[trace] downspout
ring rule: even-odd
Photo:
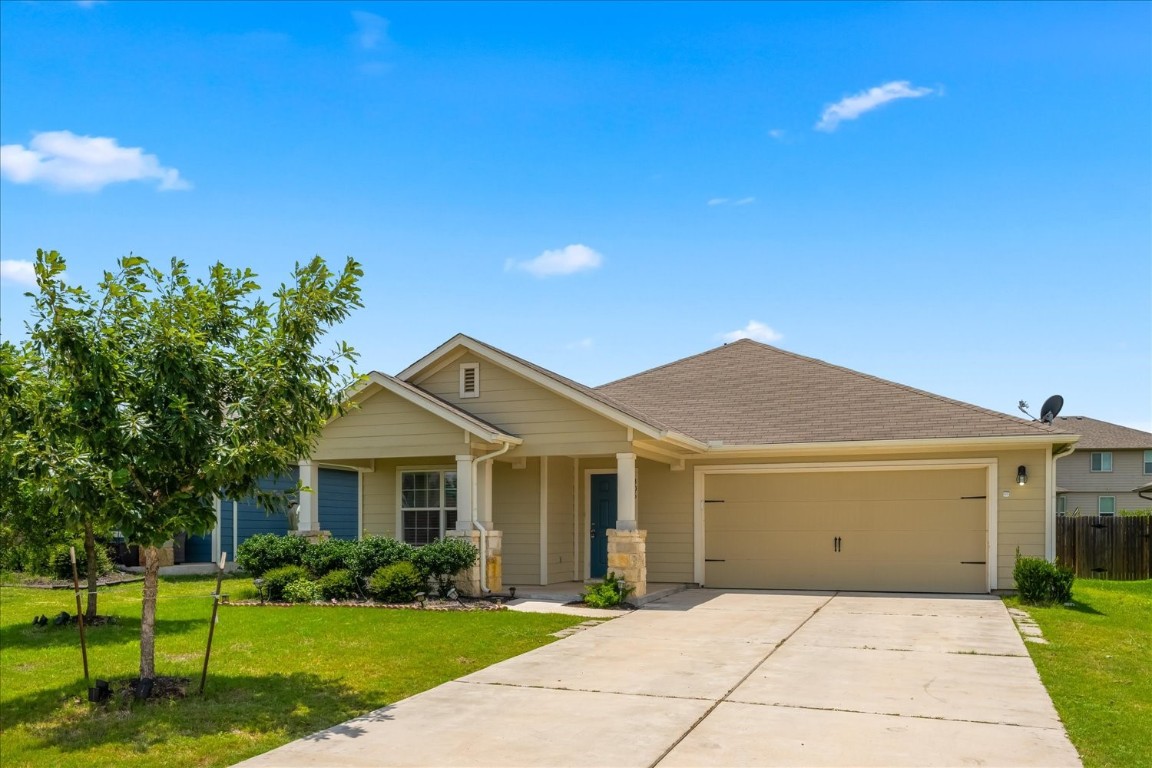
[[[494,452],[476,457],[472,461],[471,495],[472,523],[480,533],[479,557],[480,561],[480,585],[483,594],[489,594],[491,590],[487,586],[486,544],[488,531],[478,519],[478,469],[481,462],[491,460],[509,451],[512,447],[512,443],[505,443],[503,448]]]

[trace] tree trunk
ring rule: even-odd
[[[144,561],[144,579],[140,647],[140,681],[155,679],[155,625],[158,585],[159,551],[154,545],[140,548]]]
[[[97,584],[99,576],[96,552],[96,543],[91,519],[85,519],[84,524],[85,538],[84,545],[86,557],[87,583],[88,590],[87,603],[85,614],[85,620],[89,622],[93,621],[97,615]]]

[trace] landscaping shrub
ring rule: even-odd
[[[73,575],[69,546],[75,546],[78,573],[82,581],[86,577],[87,569],[87,557],[84,547],[84,541],[80,539],[68,544],[57,545],[53,550],[51,559],[52,575],[57,579],[64,579],[71,580]],[[106,545],[97,540],[95,550],[98,574],[102,575],[113,571],[113,565],[108,555]]]
[[[614,572],[610,572],[602,583],[590,585],[586,588],[584,599],[586,606],[597,608],[609,608],[619,606],[634,591],[634,587],[628,587],[622,581],[618,580]]]
[[[1072,587],[1076,574],[1070,569],[1056,565],[1041,558],[1021,557],[1018,549],[1013,574],[1020,598],[1024,603],[1039,604],[1064,603],[1070,601],[1072,596]]]
[[[339,600],[353,599],[359,596],[358,584],[355,577],[348,569],[332,570],[320,578],[316,583],[323,599],[330,600],[334,599]]]
[[[270,570],[286,566],[302,566],[305,551],[309,545],[307,540],[300,536],[268,534],[259,534],[248,538],[237,548],[235,560],[238,567],[254,577],[260,577]]]
[[[265,571],[262,576],[264,582],[263,587],[267,599],[274,601],[285,599],[285,591],[289,584],[299,581],[310,581],[310,576],[305,568],[298,565],[287,565]]]
[[[357,542],[337,539],[328,539],[308,546],[304,549],[301,562],[314,576],[321,577],[333,571],[350,569],[354,554],[357,548]]]
[[[314,602],[321,599],[321,591],[319,585],[315,582],[309,579],[300,579],[289,583],[283,589],[283,599],[289,602],[297,603]]]
[[[372,576],[381,568],[398,562],[411,561],[414,550],[410,545],[392,538],[369,535],[357,542],[350,555],[347,567],[358,580],[365,580]]]
[[[391,603],[399,603],[410,602],[414,599],[417,593],[423,591],[426,583],[417,569],[411,562],[401,561],[380,568],[372,575],[369,581],[369,591],[373,598],[382,602]]]
[[[425,581],[434,580],[441,596],[445,596],[454,586],[454,578],[456,574],[475,565],[479,555],[478,547],[462,539],[441,539],[416,549],[412,557],[412,562],[423,577]]]

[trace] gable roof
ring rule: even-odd
[[[750,445],[956,438],[1033,438],[1048,442],[1065,434],[1064,430],[943,397],[746,339],[600,386],[596,391],[649,415],[702,442]]]
[[[500,428],[430,393],[393,376],[372,370],[359,385],[346,397],[346,401],[355,401],[370,385],[374,384],[430,412],[472,434],[489,442],[500,442],[518,445],[524,441],[519,437],[509,434]]]
[[[689,443],[696,443],[691,437],[677,433],[675,429],[630,404],[622,402],[599,390],[587,386],[464,334],[458,334],[399,373],[398,379],[416,388],[412,381],[418,382],[421,374],[436,367],[437,363],[459,347],[488,358],[522,376],[554,392],[615,421],[659,437],[671,436]],[[702,449],[703,445],[694,445]]]
[[[1067,432],[1082,435],[1076,446],[1077,450],[1120,449],[1152,449],[1152,433],[1147,432],[1083,416],[1056,417],[1054,424]]]

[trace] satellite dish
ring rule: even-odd
[[[1062,409],[1064,401],[1061,395],[1053,395],[1046,400],[1042,406],[1040,420],[1045,423],[1051,424]]]

